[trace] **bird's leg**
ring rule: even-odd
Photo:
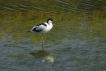
[[[44,37],[42,32],[42,48],[44,51]]]

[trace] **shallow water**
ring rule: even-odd
[[[42,50],[41,35],[36,33],[29,33],[27,32],[33,26],[36,25],[35,23],[43,22],[43,20],[46,20],[46,19],[43,19],[41,17],[45,17],[45,15],[49,15],[41,13],[39,14],[41,17],[36,16],[33,14],[32,13],[28,13],[26,14],[26,12],[19,13],[18,15],[15,15],[14,14],[10,16],[10,15],[7,15],[0,18],[0,71],[106,71],[106,29],[105,29],[106,26],[105,24],[106,23],[105,18],[102,17],[99,15],[101,17],[97,18],[100,12],[98,13],[98,11],[96,12],[97,13],[97,16],[96,15],[92,15],[92,17],[90,17],[91,16],[91,14],[87,15],[85,15],[85,11],[81,9],[84,6],[88,6],[86,8],[88,9],[90,7],[91,8],[96,9],[94,7],[96,7],[96,4],[93,3],[93,2],[84,2],[85,3],[79,1],[79,3],[77,4],[82,5],[77,8],[75,8],[76,6],[74,6],[73,2],[68,2],[68,0],[67,1],[56,0],[55,2],[60,3],[59,5],[64,4],[66,7],[61,6],[62,9],[60,9],[60,7],[57,6],[56,9],[47,8],[47,10],[50,10],[50,12],[60,12],[60,11],[64,11],[64,12],[61,12],[62,14],[49,14],[50,16],[47,16],[48,17],[52,16],[53,18],[55,20],[53,21],[54,28],[49,32],[47,34],[44,35],[45,44],[44,43],[45,51]],[[7,6],[4,6],[1,4],[2,8],[5,8],[5,9],[16,10],[21,8],[25,8],[27,10],[28,8],[30,6],[27,4],[17,4],[9,3]],[[35,11],[33,8],[41,10],[45,13],[45,8],[47,6],[39,5],[39,2],[37,6],[31,6],[31,10]],[[78,13],[76,14],[74,13],[71,15],[69,14],[63,14],[66,13],[65,7],[67,9],[66,7],[68,6],[68,9],[69,7],[71,8],[72,12],[73,10],[77,12],[78,11]],[[12,5],[13,8],[8,7],[8,5]],[[84,13],[79,13],[79,11],[81,11],[84,12]],[[81,14],[79,17],[76,15]],[[86,10],[87,13],[90,11]],[[69,5],[71,3],[72,5]],[[104,8],[103,6],[100,6]],[[41,20],[38,19],[41,18]],[[74,16],[76,16],[75,18]],[[16,18],[14,19],[14,17]],[[60,17],[57,17],[60,16]]]

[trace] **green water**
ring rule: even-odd
[[[6,0],[4,1],[0,1],[0,10],[1,8],[0,15],[0,44],[0,71],[104,71],[106,70],[105,66],[106,66],[106,19],[105,9],[106,3],[104,0],[99,0],[95,2],[94,0],[91,1],[87,0],[86,1],[82,0],[76,0],[72,1],[68,0],[57,0],[51,1],[45,0],[40,1],[36,0],[37,1],[21,0],[16,1],[10,0],[11,1]],[[45,51],[42,50],[42,41],[41,34],[36,33],[32,33],[26,32],[29,30],[34,26],[46,21],[49,17],[53,19],[53,26],[52,30],[44,35],[45,45],[44,43]]]

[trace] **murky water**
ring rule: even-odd
[[[51,2],[54,3],[49,7],[43,4],[39,3],[39,0],[36,5],[35,4],[34,6],[32,1],[32,5],[23,2],[18,4],[18,3],[11,2],[7,4],[1,2],[0,6],[2,10],[3,11],[0,12],[4,14],[0,17],[0,65],[0,71],[106,71],[106,24],[105,13],[101,12],[102,9],[105,9],[105,1],[98,1],[95,3],[92,1],[86,1],[82,2],[80,1],[76,2],[67,0],[56,0]],[[44,36],[45,41],[44,48],[45,46],[45,51],[42,50],[42,45],[41,34],[26,32],[33,26],[38,24],[34,24],[36,23],[41,23],[47,19],[44,17],[52,17],[54,21],[53,20],[53,25],[54,25],[53,29]],[[40,14],[35,11],[43,11]],[[23,11],[21,12],[15,12],[19,10]],[[97,10],[97,6],[99,11],[95,11],[93,10]],[[98,5],[102,5],[99,8]],[[10,12],[10,15],[6,14]],[[71,12],[72,14],[69,13]]]

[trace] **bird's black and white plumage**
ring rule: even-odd
[[[50,18],[46,21],[48,22],[45,22],[33,27],[29,32],[36,32],[45,33],[51,30],[53,26],[52,21],[54,21]]]
[[[38,32],[42,33],[42,48],[44,51],[44,48],[43,43],[44,45],[43,33],[45,33],[51,30],[53,26],[52,21],[54,21],[50,18],[46,21],[48,22],[45,22],[33,27],[30,31],[29,29],[29,32]]]

